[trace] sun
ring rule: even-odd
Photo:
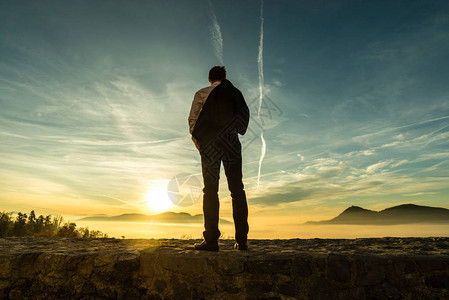
[[[154,212],[163,212],[168,210],[172,208],[173,204],[169,198],[167,190],[165,186],[150,186],[147,191],[144,197],[148,209]]]

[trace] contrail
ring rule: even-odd
[[[257,180],[257,189],[259,188],[261,172],[261,168],[262,162],[264,158],[266,150],[266,144],[265,140],[263,136],[263,130],[261,133],[262,148],[261,151],[261,155],[259,161],[259,166]]]
[[[440,117],[423,121],[418,122],[410,124],[392,128],[389,128],[375,132],[358,136],[357,136],[352,139],[356,139],[363,138],[375,135],[392,131],[399,129],[407,128],[408,127],[412,127],[417,125],[421,125],[437,121],[447,119],[449,119],[449,116],[442,116],[444,117]]]
[[[223,41],[220,27],[217,20],[211,0],[208,0],[209,5],[211,11],[210,16],[212,23],[210,30],[211,37],[214,48],[215,55],[221,65],[224,65],[223,60]]]
[[[260,39],[258,57],[258,63],[259,83],[259,100],[258,115],[258,119],[260,119],[260,113],[262,104],[263,96],[264,75],[263,74],[263,27],[264,23],[263,12],[263,4],[264,4],[263,0],[261,1],[260,22],[261,20],[260,34]]]
[[[264,22],[263,13],[263,5],[265,1],[261,0],[260,19],[261,23],[260,28],[260,38],[258,58],[258,63],[259,85],[259,99],[258,116],[259,121],[260,119],[260,112],[262,104],[263,98],[263,87],[264,83],[263,68],[263,26]],[[264,158],[266,149],[266,144],[265,140],[263,136],[263,127],[261,130],[261,138],[262,144],[261,155],[259,161],[258,173],[257,180],[257,188],[259,188],[261,171],[262,162]]]
[[[433,135],[438,132],[448,127],[449,127],[449,124],[448,124],[443,127],[430,133],[429,135]]]
[[[145,202],[145,200],[134,202],[128,202],[115,197],[113,197],[106,195],[94,195],[97,196],[108,198],[119,201],[120,202],[124,204],[130,205],[141,209],[141,207],[135,204],[137,204],[143,202]]]

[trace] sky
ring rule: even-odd
[[[248,132],[240,137],[243,147],[243,170],[251,221],[277,221],[301,222],[331,218],[352,204],[376,210],[407,203],[449,208],[449,4],[446,0],[424,1],[233,1],[86,1],[43,1],[1,0],[0,8],[0,211],[28,211],[35,209],[37,213],[76,216],[99,214],[113,215],[137,212],[151,214],[166,210],[195,214],[202,213],[200,157],[189,135],[187,118],[195,91],[208,85],[208,70],[217,63],[226,65],[229,80],[241,90],[250,108],[251,118]],[[185,187],[193,203],[181,206],[166,201],[169,182],[186,176],[194,181]],[[220,184],[221,216],[232,220],[231,202],[223,171]]]

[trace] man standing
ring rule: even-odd
[[[219,251],[218,240],[221,234],[218,228],[219,216],[219,203],[218,192],[221,161],[224,167],[232,199],[233,216],[235,227],[235,237],[236,241],[235,248],[241,250],[247,250],[248,219],[248,210],[246,196],[242,179],[242,166],[241,145],[237,134],[245,134],[249,121],[249,110],[242,94],[226,77],[226,70],[224,66],[214,66],[209,72],[209,81],[211,85],[196,92],[188,119],[193,141],[200,152],[204,184],[203,193],[203,207],[205,232],[203,232],[204,240],[200,243],[195,243],[195,250]]]

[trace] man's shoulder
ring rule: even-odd
[[[198,94],[206,94],[211,93],[209,92],[215,88],[215,86],[207,86],[205,87],[200,89],[195,93]]]

